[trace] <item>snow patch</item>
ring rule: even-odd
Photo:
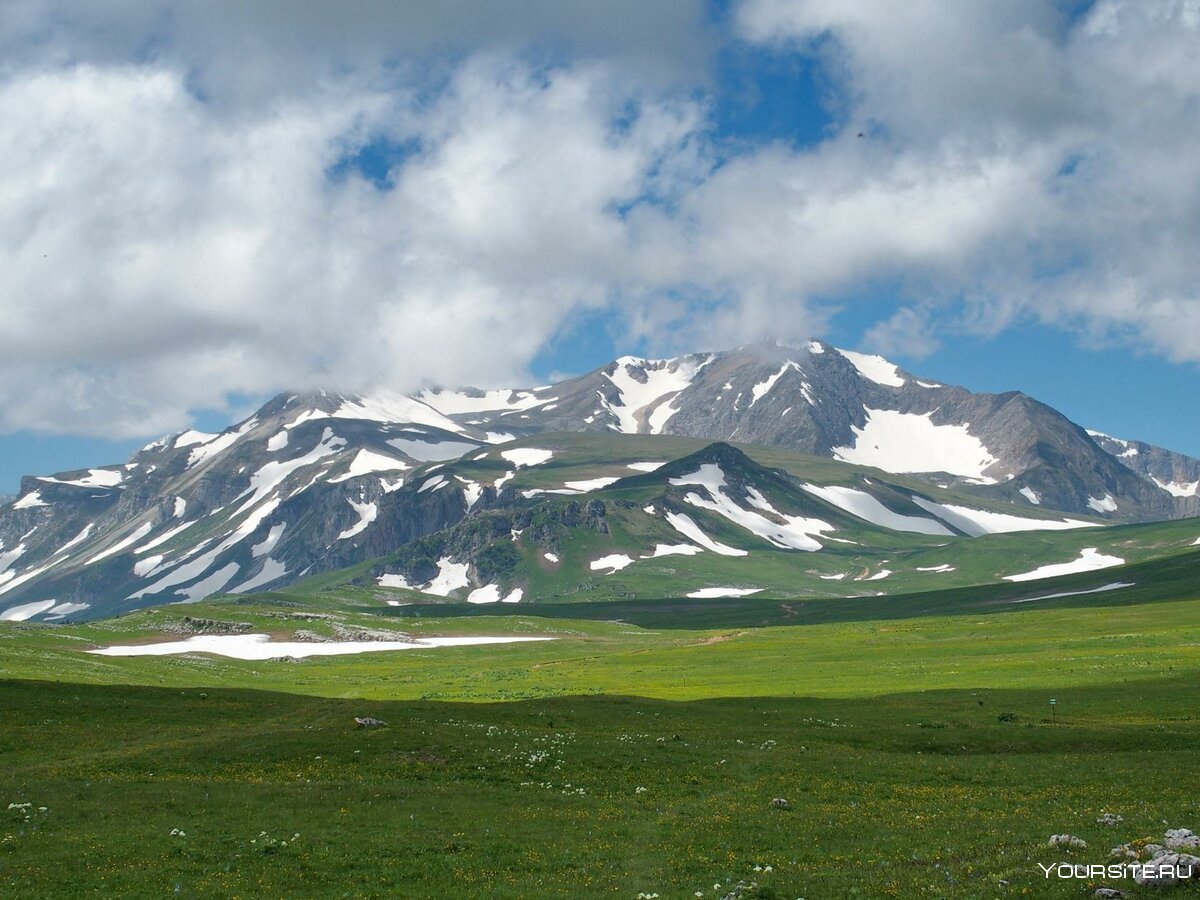
[[[652,472],[666,464],[666,461],[640,461],[626,464],[626,467],[640,472]]]
[[[544,552],[543,557],[548,561],[556,564],[560,561],[559,557],[555,554],[551,552]]]
[[[159,566],[164,559],[164,555],[159,554],[150,556],[136,562],[133,567],[133,572],[136,577],[146,577],[154,572]]]
[[[217,438],[218,434],[207,433],[189,429],[176,436],[172,445],[173,449],[178,449],[199,444],[207,443]]]
[[[386,573],[378,577],[377,582],[380,586],[385,587],[408,589],[415,589],[408,582],[404,576],[399,574]]]
[[[1040,496],[1033,488],[1026,486],[1020,489],[1019,493],[1023,495],[1032,505],[1041,505],[1041,500]]]
[[[434,490],[445,485],[447,477],[443,474],[437,474],[425,480],[417,492],[419,494],[430,490]]]
[[[33,491],[14,502],[12,508],[15,509],[23,509],[47,506],[48,504],[41,499],[39,491]]]
[[[452,591],[468,587],[469,583],[467,575],[469,563],[453,563],[447,556],[438,561],[439,574],[425,587],[420,590],[424,592],[444,597],[448,597]]]
[[[154,656],[193,653],[208,653],[242,660],[263,661],[283,657],[302,658],[312,656],[327,656],[392,651],[430,649],[448,647],[555,640],[549,637],[495,637],[481,636],[426,638],[409,641],[370,641],[306,642],[272,641],[269,634],[243,634],[239,635],[197,635],[183,640],[124,646],[113,646],[87,651],[92,654],[110,656]]]
[[[466,479],[460,476],[455,476],[457,480],[464,485],[463,492],[467,511],[470,511],[480,498],[482,491],[482,486],[480,483]]]
[[[955,567],[948,564],[942,564],[932,567],[917,567],[916,571],[920,572],[939,573],[945,573],[955,571]]]
[[[1118,506],[1111,494],[1106,493],[1102,498],[1089,497],[1088,507],[1099,513],[1109,513],[1117,511]]]
[[[654,550],[651,554],[642,557],[643,559],[663,557],[673,555],[680,555],[689,556],[698,554],[703,552],[701,548],[690,544],[679,544],[669,545],[660,543],[655,546]]]
[[[983,473],[998,461],[980,440],[970,433],[966,425],[936,425],[931,420],[932,412],[923,415],[864,407],[866,418],[864,427],[851,426],[856,438],[853,446],[833,448],[834,457],[844,462],[874,467],[893,473],[945,472],[983,484],[993,484],[996,480]]]
[[[44,476],[37,479],[44,482],[83,487],[111,487],[119,485],[123,480],[123,473],[119,471],[100,469],[88,469],[89,474],[81,478],[72,480]]]
[[[499,452],[502,458],[512,464],[517,468],[541,465],[549,461],[554,456],[553,451],[539,448],[515,448]]]
[[[760,592],[765,589],[759,588],[709,587],[690,592],[686,596],[693,599],[704,599],[730,597],[739,597],[748,596]]]
[[[0,612],[0,621],[24,621],[51,609],[57,604],[57,600],[52,600],[39,601],[17,605]]]
[[[1200,480],[1191,483],[1175,482],[1164,482],[1154,477],[1152,479],[1157,486],[1164,491],[1175,497],[1189,497],[1196,496],[1200,490]]]
[[[352,399],[345,399],[332,416],[336,418],[362,419],[387,423],[409,423],[439,428],[452,433],[462,433],[464,428],[426,403],[393,391],[382,390]]]
[[[614,361],[612,374],[604,373],[605,377],[618,389],[619,399],[610,403],[602,394],[599,401],[618,421],[615,431],[631,434],[639,433],[644,425],[648,433],[661,434],[664,426],[677,411],[671,403],[677,395],[691,385],[699,372],[712,358],[707,356],[698,364],[694,359],[650,360],[627,356]]]
[[[289,437],[289,433],[285,428],[268,439],[266,446],[267,452],[274,452],[283,449],[288,445]]]
[[[569,481],[564,483],[564,487],[570,490],[583,493],[600,489],[612,484],[620,479],[617,477],[601,477],[588,480]]]
[[[594,571],[605,569],[611,570],[605,574],[611,574],[626,567],[634,562],[633,558],[624,554],[612,554],[607,556],[594,560],[589,563],[589,568]]]
[[[512,412],[528,410],[556,402],[558,397],[539,398],[534,391],[522,391],[499,389],[487,391],[472,391],[426,390],[417,395],[418,399],[440,413],[452,415],[502,411]]]
[[[853,365],[863,377],[881,385],[895,387],[901,387],[907,382],[899,374],[896,366],[880,356],[870,355],[839,349],[837,351]]]
[[[468,603],[478,604],[495,603],[500,601],[499,585],[494,584],[489,584],[471,591],[467,598]]]
[[[1082,549],[1077,559],[1064,563],[1046,565],[1032,571],[1004,577],[1007,581],[1021,582],[1091,571],[1123,565],[1124,559],[1103,554],[1095,547]]]
[[[259,558],[271,552],[277,544],[286,527],[286,523],[279,523],[272,526],[267,535],[260,543],[252,545],[251,550],[251,554],[253,558]]]
[[[84,602],[67,602],[58,604],[46,613],[46,618],[53,618],[58,619],[90,608],[91,604]]]

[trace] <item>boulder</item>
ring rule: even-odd
[[[1182,853],[1167,852],[1150,860],[1135,874],[1134,879],[1138,884],[1159,887],[1171,887],[1189,880],[1200,880],[1200,857]]]

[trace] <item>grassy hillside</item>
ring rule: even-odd
[[[155,609],[78,625],[0,624],[0,888],[15,896],[184,896],[724,897],[741,882],[744,897],[1088,897],[1097,884],[1044,878],[1037,863],[1107,863],[1109,847],[1160,840],[1166,828],[1200,828],[1200,806],[1188,778],[1200,765],[1200,552],[1191,549],[1130,566],[1056,579],[883,597],[713,600],[649,599],[485,607],[454,603],[386,607],[377,588],[313,583],[307,589]],[[282,639],[357,635],[538,635],[546,642],[252,661],[215,656],[105,657],[83,652],[97,646],[175,639],[204,629],[248,629]],[[1082,836],[1091,846],[1071,857],[1045,846],[1051,834]],[[1198,886],[1165,893],[1111,880],[1134,896],[1199,896]],[[1157,533],[1172,552],[1184,524]],[[357,728],[355,716],[377,716],[386,727]],[[1112,581],[1132,584],[1118,591],[1082,594]],[[1123,817],[1116,827],[1097,822],[1107,812]]]

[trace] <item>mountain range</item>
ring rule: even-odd
[[[59,621],[335,577],[354,581],[381,601],[534,599],[539,596],[624,596],[692,588],[695,592],[731,590],[730,579],[799,594],[832,589],[837,581],[904,579],[892,559],[915,553],[908,575],[921,580],[951,573],[983,582],[1009,575],[945,561],[920,567],[920,554],[985,535],[1054,532],[1095,535],[1097,526],[1177,520],[1200,514],[1200,461],[1144,443],[1091,432],[1023,393],[984,394],[914,376],[886,360],[811,341],[795,347],[767,343],[664,360],[623,357],[591,372],[552,385],[515,390],[427,389],[412,395],[383,390],[360,396],[325,392],[280,395],[220,435],[188,430],[145,446],[125,464],[23,478],[18,497],[0,508],[0,618]],[[738,555],[753,558],[765,575],[748,579]],[[1036,552],[1023,544],[1029,563],[1040,562]]]

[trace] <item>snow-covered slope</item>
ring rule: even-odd
[[[830,541],[829,510],[873,527],[917,534],[980,534],[1034,527],[1077,527],[1097,517],[1113,521],[1164,519],[1200,511],[1200,462],[1143,444],[1088,433],[1049,408],[1021,394],[985,395],[917,378],[886,361],[811,341],[795,348],[766,344],[661,361],[628,357],[559,384],[519,390],[429,389],[411,396],[384,390],[354,397],[325,392],[279,396],[220,435],[188,431],[148,444],[127,463],[24,478],[19,495],[0,510],[0,614],[44,619],[199,599],[214,593],[270,589],[310,574],[378,556],[502,502],[517,503],[598,490],[633,472],[650,472],[671,457],[649,451],[620,474],[606,471],[511,491],[514,475],[553,463],[553,449],[523,445],[490,449],[494,444],[551,432],[680,436],[776,447],[915,476],[986,500],[978,511],[969,504],[902,497],[884,503],[867,488],[811,482],[806,489],[818,509],[777,510],[766,496],[732,494],[718,483],[724,469],[671,474],[700,480],[676,486],[693,499],[661,512],[674,537],[662,542],[741,552],[696,523],[711,513],[777,547],[815,551]],[[499,467],[489,479],[443,469],[456,459],[482,460]]]

